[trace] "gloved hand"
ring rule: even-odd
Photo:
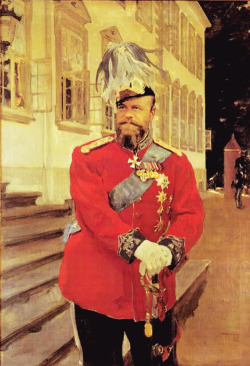
[[[165,246],[156,244],[157,243],[146,240],[144,240],[138,247],[135,251],[134,256],[142,262],[139,270],[141,275],[144,275],[147,269],[149,275],[152,276],[159,273],[165,266],[169,266],[172,262],[172,254],[169,248]]]

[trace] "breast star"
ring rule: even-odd
[[[160,192],[159,193],[156,197],[159,199],[157,201],[161,203],[165,202],[166,200],[166,194],[162,191]]]
[[[168,186],[170,183],[168,177],[163,174],[159,174],[159,177],[157,179],[157,186],[160,186],[162,189],[167,188],[168,188]]]

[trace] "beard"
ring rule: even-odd
[[[142,138],[145,134],[145,130],[140,126],[136,125],[137,129],[133,132],[127,132],[129,131],[124,132],[122,131],[122,127],[119,125],[117,125],[116,130],[116,138],[118,143],[122,146],[132,151],[136,150]]]

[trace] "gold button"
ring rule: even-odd
[[[141,216],[141,214],[137,212],[136,214],[135,212],[135,217],[138,218],[142,217]]]
[[[139,203],[143,200],[141,199],[143,198],[139,197],[136,202]]]

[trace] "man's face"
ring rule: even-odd
[[[155,106],[153,106],[153,96],[144,96],[142,97],[137,97],[131,98],[122,102],[117,106],[116,127],[117,141],[123,146],[130,149],[136,149],[139,142],[147,131],[151,122],[152,122],[155,112]]]

